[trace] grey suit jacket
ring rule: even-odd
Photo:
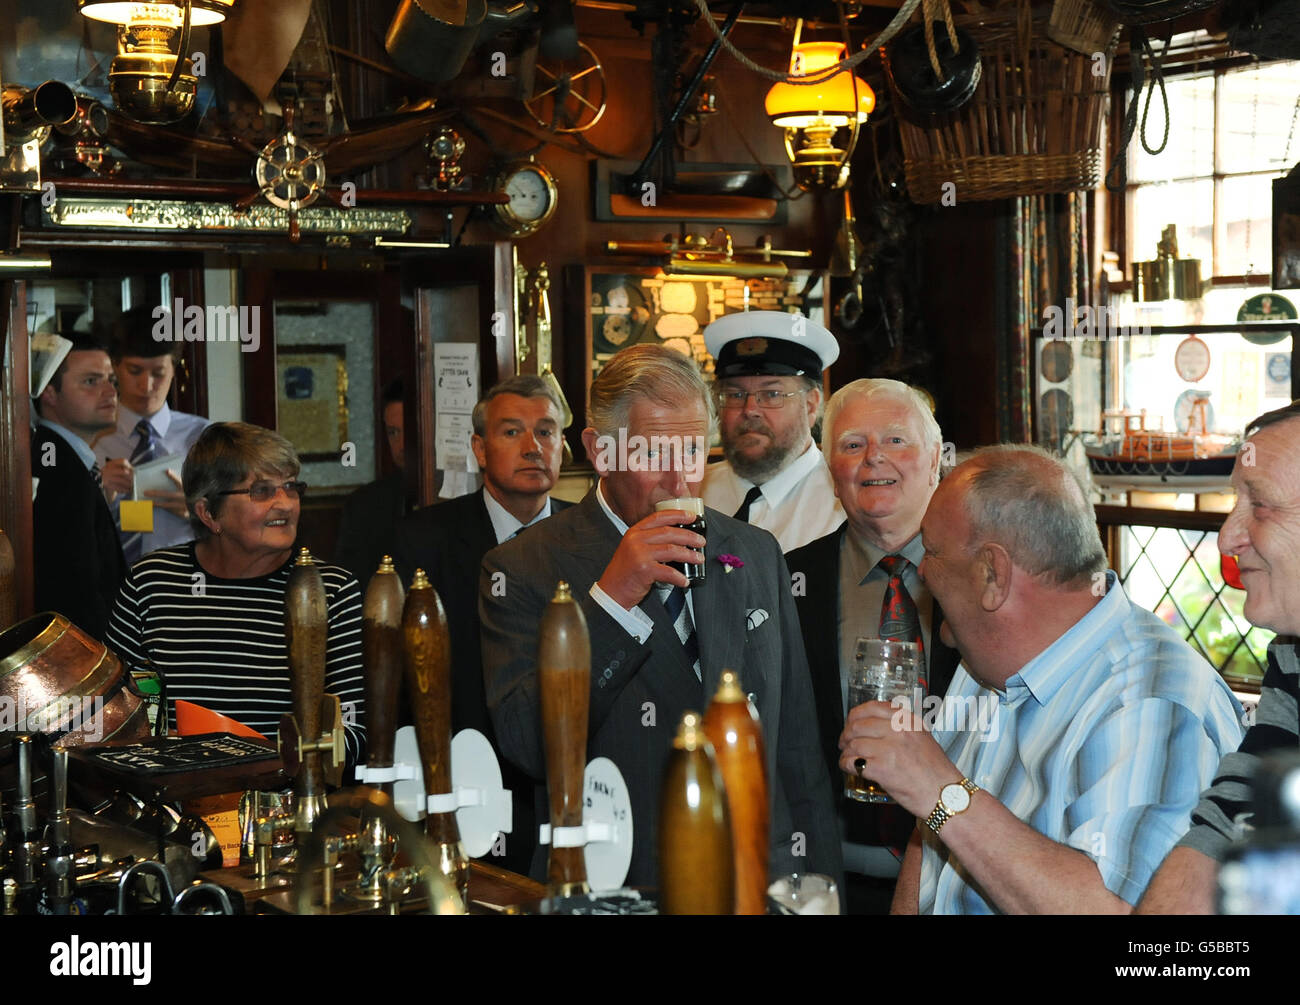
[[[621,539],[592,491],[580,504],[552,517],[529,532],[486,553],[479,586],[486,696],[502,754],[545,787],[545,768],[536,666],[539,620],[560,579],[568,582],[584,614],[591,639],[592,671],[587,757],[609,756],[624,774],[632,806],[635,841],[627,885],[658,885],[658,825],[660,788],[673,737],[685,710],[703,711],[717,687],[722,669],[737,669],[759,712],[765,743],[771,803],[770,875],[814,871],[841,879],[840,840],[834,816],[832,787],[820,753],[813,693],[785,561],[774,536],[708,509],[707,576],[692,592],[704,683],[697,680],[655,590],[639,605],[655,622],[647,643],[639,644],[590,597],[589,589],[603,572]],[[745,566],[727,574],[715,556],[726,553],[738,556]]]

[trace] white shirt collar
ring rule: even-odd
[[[501,544],[513,537],[519,530],[526,526],[532,526],[551,515],[551,502],[548,496],[536,517],[525,525],[505,509],[485,487],[481,490],[484,503],[492,524],[497,543]]]
[[[603,491],[603,478],[598,481],[596,493],[598,502],[602,509],[618,531],[621,537],[627,533],[629,526],[612,510],[605,497]]]
[[[154,415],[148,417],[148,421],[159,437],[165,436],[170,426],[173,414],[165,400],[162,406]],[[133,411],[119,401],[119,431],[132,436],[140,420],[145,417]]]
[[[778,473],[761,485],[761,499],[771,506],[776,506],[791,492],[797,487],[806,476],[821,464],[825,463],[820,450],[810,441],[806,449]],[[737,476],[738,480],[745,488],[745,493],[754,483]]]

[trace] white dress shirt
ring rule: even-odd
[[[600,588],[598,582],[594,582],[589,591],[590,596],[622,627],[642,645],[648,640],[654,629],[653,619],[638,605],[629,610],[624,608]],[[611,509],[604,496],[602,487],[603,481],[597,484],[597,501],[620,535],[625,535],[630,527]],[[694,617],[692,591],[688,589],[686,593],[686,603],[693,623]]]
[[[541,511],[527,524],[523,524],[500,503],[485,487],[481,489],[483,500],[493,527],[495,537],[498,544],[504,543],[525,527],[534,525],[551,515],[551,501],[548,496]]]
[[[148,419],[162,447],[158,458],[176,455],[184,457],[210,421],[206,418],[171,410],[165,402],[161,409]],[[142,417],[119,402],[117,428],[94,443],[94,455],[101,468],[111,459],[129,459],[140,439],[135,429]],[[142,555],[158,549],[187,542],[195,536],[187,520],[156,506],[153,510],[154,530],[143,535]],[[123,540],[131,536],[131,532],[121,534],[119,506],[116,500],[111,508]],[[179,476],[181,465],[179,461],[174,468]]]
[[[761,486],[761,495],[751,504],[748,522],[773,534],[778,540],[783,552],[788,552],[834,531],[845,519],[842,507],[834,492],[832,477],[824,457],[815,444],[810,443],[806,450]],[[735,515],[754,483],[737,476],[729,461],[707,465],[702,488],[702,496],[706,505],[729,515]]]

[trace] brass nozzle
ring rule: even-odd
[[[722,672],[718,687],[712,700],[723,703],[739,703],[747,700],[747,695],[742,689],[738,672],[728,669]]]
[[[683,714],[679,729],[673,743],[675,749],[687,751],[694,751],[700,748],[707,742],[702,727],[701,715],[694,711],[688,711]]]

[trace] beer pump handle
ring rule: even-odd
[[[368,753],[366,767],[376,769],[393,767],[398,697],[404,670],[403,665],[402,630],[404,591],[391,557],[385,555],[367,587],[363,604],[363,663],[365,671]],[[392,781],[379,783],[385,793],[392,795]]]
[[[731,826],[735,867],[736,914],[765,915],[769,857],[769,808],[765,755],[758,713],[741,686],[739,673],[724,669],[718,688],[705,714],[704,730],[713,747],[726,794]]]
[[[307,548],[302,548],[291,572],[286,590],[286,634],[288,646],[291,689],[297,733],[303,740],[314,741],[321,736],[321,700],[324,689],[327,629],[327,601],[321,576]],[[316,752],[304,752],[298,777],[297,796],[312,799],[323,795],[321,755]]]
[[[426,833],[435,846],[438,868],[456,891],[464,908],[468,907],[469,864],[460,835],[456,812],[458,800],[453,790],[451,772],[451,644],[446,615],[440,599],[422,570],[417,569],[407,595],[402,623],[406,675],[423,771],[427,801]]]
[[[588,891],[584,852],[583,793],[590,697],[590,641],[584,617],[567,584],[562,580],[541,618],[539,629],[538,677],[547,774],[551,833],[548,872],[548,889],[553,896],[565,896]]]
[[[421,758],[426,794],[434,796],[451,792],[450,753],[451,726],[450,691],[450,641],[444,607],[423,571],[417,569],[406,599],[402,624],[407,682]]]
[[[666,768],[661,791],[658,840],[660,875],[660,913],[665,914],[732,914],[734,909],[734,863],[725,787],[697,712],[684,713]]]

